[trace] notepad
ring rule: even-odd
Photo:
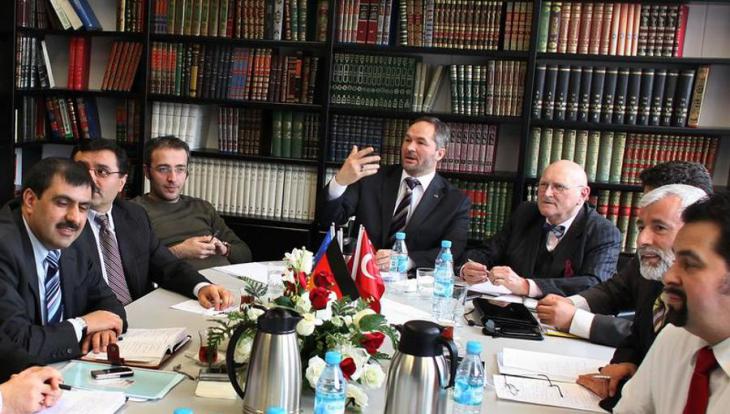
[[[504,348],[502,352],[498,354],[498,366],[500,374],[505,374],[542,379],[546,376],[553,381],[568,383],[575,383],[579,375],[592,372],[597,372],[602,367],[608,364],[608,361],[602,360],[561,355],[508,348]]]
[[[503,286],[499,285],[495,285],[488,280],[487,281],[469,286],[469,290],[472,291],[493,296],[506,295],[513,293],[509,289]]]
[[[123,335],[118,338],[118,344],[120,351],[120,357],[124,359],[125,365],[153,368],[159,367],[162,363],[165,360],[191,339],[184,327],[177,328],[149,329],[130,329]],[[88,361],[109,362],[106,352],[95,354],[91,352],[81,358]]]
[[[495,374],[493,378],[495,390],[498,398],[528,403],[595,412],[605,412],[599,405],[600,398],[588,390],[575,383],[551,383],[546,380],[500,375]]]
[[[238,278],[243,278],[241,277],[249,278],[258,282],[266,284],[268,281],[268,274],[269,266],[259,263],[247,263],[223,266],[215,267],[213,269]],[[278,268],[284,269],[284,266],[275,266]]]
[[[174,309],[184,311],[201,315],[209,317],[224,316],[228,313],[239,309],[239,305],[236,304],[232,305],[225,309],[217,310],[213,307],[209,308],[204,308],[197,300],[192,299],[172,305],[171,308]]]
[[[381,309],[381,313],[390,324],[402,324],[411,320],[427,320],[432,321],[433,319],[430,313],[421,310],[414,307],[396,302],[382,297],[380,300]]]
[[[112,414],[116,412],[126,404],[126,395],[122,392],[87,391],[85,390],[72,390],[70,391],[64,391],[59,401],[53,406],[47,409],[41,411],[41,414]]]

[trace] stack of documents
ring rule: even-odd
[[[163,398],[173,387],[183,380],[183,375],[173,372],[143,369],[135,368],[133,377],[105,380],[96,380],[91,377],[91,370],[109,369],[109,365],[78,361],[72,361],[61,369],[64,383],[74,388],[85,390],[121,392],[131,399],[138,400],[155,400]]]
[[[69,391],[64,391],[59,401],[52,407],[41,411],[42,414],[112,414],[118,411],[126,402],[126,395],[122,392],[109,392],[74,390]]]
[[[124,364],[128,365],[152,368],[159,367],[160,364],[191,339],[184,327],[178,328],[144,329],[130,329],[118,339],[117,345],[119,346],[120,353],[120,357],[124,359]],[[92,351],[83,357],[84,360],[109,362],[106,353],[101,353],[95,354]]]

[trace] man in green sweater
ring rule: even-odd
[[[161,242],[167,246],[173,254],[199,269],[252,261],[250,248],[228,227],[209,202],[201,199],[182,195],[181,191],[188,176],[189,147],[185,142],[173,136],[164,136],[149,141],[146,145],[144,155],[144,172],[150,183],[150,192],[133,200],[147,211],[154,231]]]

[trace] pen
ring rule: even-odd
[[[220,235],[220,230],[216,230],[212,235],[209,241],[208,242],[208,243],[212,242],[214,238],[215,238]]]

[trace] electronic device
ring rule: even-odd
[[[133,369],[128,367],[112,367],[112,368],[97,370],[92,370],[91,373],[92,378],[96,380],[118,378],[122,378],[133,377],[134,373]]]
[[[483,298],[478,298],[473,301],[474,307],[484,327],[482,332],[486,335],[497,337],[507,337],[520,339],[539,340],[543,339],[539,323],[530,311],[522,303],[513,303],[487,299]]]

